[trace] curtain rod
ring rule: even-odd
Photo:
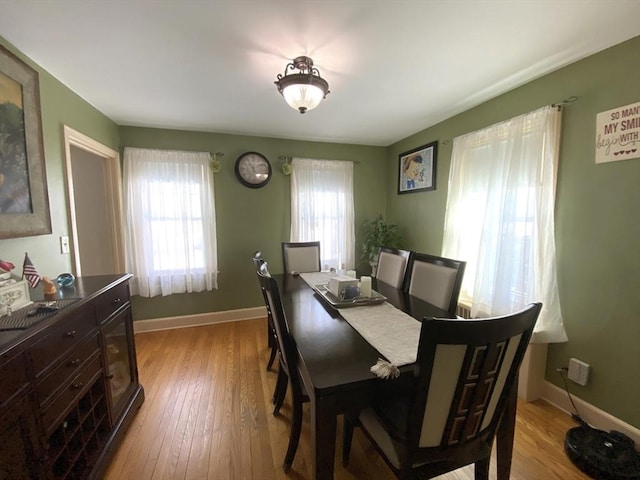
[[[560,109],[564,106],[567,105],[574,103],[578,101],[583,97],[579,96],[571,96],[559,102],[551,104],[550,106],[553,107]],[[444,145],[452,143],[452,139],[446,139],[441,142]]]
[[[291,161],[293,157],[292,156],[280,155],[278,158],[280,161],[288,163],[291,162]],[[361,163],[359,160],[351,160],[331,159],[324,159],[322,160],[335,161],[346,161],[351,162],[357,165]]]
[[[558,103],[551,104],[552,107],[556,107],[560,108],[566,105],[577,102],[578,101],[583,97],[580,96],[571,96]]]
[[[224,156],[224,153],[219,151],[215,152],[197,151],[190,150],[168,149],[157,148],[137,147],[129,147],[125,146],[124,148],[133,149],[153,151],[166,152],[175,152],[198,153],[208,153],[212,159],[216,159]]]

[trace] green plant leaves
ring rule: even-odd
[[[383,217],[380,213],[374,220],[366,220],[363,224],[365,232],[362,247],[362,258],[369,262],[374,261],[378,253],[379,248],[383,246],[395,248],[400,248],[403,240],[397,225],[393,224],[389,224],[385,222]]]

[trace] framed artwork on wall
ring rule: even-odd
[[[38,72],[32,68],[9,51],[0,45],[0,239],[48,234],[52,233],[47,188],[40,105]]]
[[[398,194],[410,193],[420,191],[436,190],[436,181],[437,140],[436,141],[400,154],[398,165]]]

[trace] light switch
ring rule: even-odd
[[[70,249],[69,246],[69,237],[67,236],[61,236],[60,239],[60,246],[61,254],[69,254]]]

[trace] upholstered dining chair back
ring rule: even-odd
[[[361,426],[399,478],[430,478],[472,463],[476,463],[476,478],[487,478],[492,446],[499,422],[513,388],[517,388],[517,374],[542,305],[535,303],[516,313],[500,317],[481,319],[425,319],[422,324],[412,387],[394,394],[392,386],[375,402],[375,406],[361,412],[359,418]],[[350,442],[354,422],[350,420],[345,432],[345,445]]]
[[[277,341],[275,328],[273,322],[271,311],[269,306],[264,288],[260,286],[267,314],[267,331],[268,345],[270,348],[270,355],[267,364],[267,370],[270,370],[277,354]],[[261,265],[265,263],[265,261],[262,255],[261,251],[256,251],[252,258],[256,271],[259,271]]]
[[[411,295],[421,299],[449,312],[453,317],[455,315],[466,262],[420,253],[412,253],[409,263],[405,290]]]
[[[283,466],[285,471],[290,470],[298,445],[302,422],[302,403],[309,400],[301,381],[297,365],[297,348],[293,337],[290,332],[276,280],[271,276],[268,270],[268,264],[264,261],[257,272],[260,283],[265,293],[268,308],[271,312],[273,324],[277,338],[280,363],[280,369],[276,389],[276,407],[273,414],[277,414],[284,398],[287,380],[291,387],[293,410],[292,424],[289,443]],[[282,385],[283,379],[285,383]]]
[[[379,250],[376,274],[377,282],[383,282],[393,287],[401,289],[404,285],[408,262],[411,255],[410,251],[392,248],[383,246]]]
[[[277,283],[274,278],[270,275],[268,268],[268,263],[264,262],[260,267],[257,273],[261,286],[264,291],[268,307],[271,313],[276,334],[282,363],[290,378],[292,377],[292,383],[297,383],[297,376],[290,373],[295,372],[297,356],[295,342],[290,332],[286,319]]]
[[[314,241],[312,242],[282,242],[282,246],[283,268],[285,273],[298,272],[298,273],[309,272],[317,272],[321,270],[320,241]]]

